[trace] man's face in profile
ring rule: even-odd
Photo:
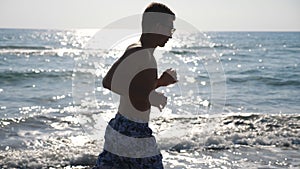
[[[172,36],[175,30],[173,25],[173,21],[172,19],[168,19],[167,22],[162,23],[158,23],[156,29],[157,27],[157,39],[156,37],[157,45],[160,47],[164,47],[167,42],[168,42],[169,38],[172,38]]]

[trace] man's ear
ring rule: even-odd
[[[152,29],[153,33],[158,34],[159,34],[161,29],[159,28],[161,27],[159,23],[155,23],[157,24],[153,25]]]

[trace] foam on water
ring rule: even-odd
[[[283,115],[235,114],[211,118],[200,116],[181,116],[177,115],[160,117],[152,120],[151,125],[163,154],[166,168],[200,168],[223,167],[243,168],[248,166],[253,167],[300,167],[300,156],[298,152],[300,144],[299,121],[300,115]],[[91,136],[83,133],[77,119],[72,116],[66,116],[60,119],[43,116],[37,116],[21,120],[2,120],[0,149],[1,153],[2,168],[21,167],[49,167],[80,166],[93,166],[103,144],[103,140],[93,140]]]

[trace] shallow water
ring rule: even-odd
[[[152,120],[151,125],[164,158],[165,168],[242,168],[248,167],[253,168],[296,168],[300,166],[300,160],[299,147],[300,143],[299,136],[299,115],[265,115],[257,114],[235,115],[211,118],[197,116],[187,116],[183,117],[166,115]],[[89,136],[82,132],[81,128],[73,117],[65,117],[61,120],[48,118],[44,116],[38,116],[33,118],[29,118],[19,123],[9,121],[5,121],[7,125],[1,128],[1,134],[5,133],[1,142],[1,168],[7,168],[18,167],[25,168],[54,167],[64,167],[93,166],[98,154],[101,150],[103,144],[103,140],[94,140]]]

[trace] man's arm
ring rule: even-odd
[[[178,82],[177,77],[176,71],[171,69],[166,69],[168,70],[164,71],[160,78],[156,80],[156,88],[162,87],[163,86],[167,86],[171,84],[173,84],[177,82]]]
[[[119,70],[124,68],[126,65],[122,65],[122,63],[132,52],[125,51],[121,58],[118,59],[111,67],[108,72],[103,79],[102,82],[103,87],[112,91],[120,95],[124,95],[125,93],[124,87],[120,85],[115,85],[119,83],[121,84],[125,83],[123,81],[127,79],[124,79],[124,74],[125,76],[127,72],[123,70]],[[121,68],[118,69],[118,67],[120,67],[120,64]],[[113,82],[114,79],[114,85],[112,84]]]
[[[149,93],[155,89],[155,82],[157,78],[157,69],[149,68],[151,69],[146,69],[142,71],[135,75],[130,84],[129,93],[129,97],[131,101],[131,102],[136,109],[143,111],[148,110],[151,106],[151,105],[149,101]]]
[[[133,81],[135,73],[139,73],[138,69],[147,63],[147,60],[145,56],[144,58],[145,52],[145,51],[139,49],[141,48],[130,48],[132,49],[127,49],[121,58],[116,61],[109,70],[105,77],[103,79],[102,83],[103,87],[112,91],[120,95],[129,95],[128,91],[132,81]],[[135,88],[137,92],[142,93],[146,90],[143,89],[143,84],[142,86],[138,86]],[[143,78],[147,78],[147,76]]]
[[[119,63],[119,61],[115,62],[109,70],[105,77],[103,78],[102,83],[103,87],[107,89],[112,90],[111,88],[112,78],[115,71]]]

